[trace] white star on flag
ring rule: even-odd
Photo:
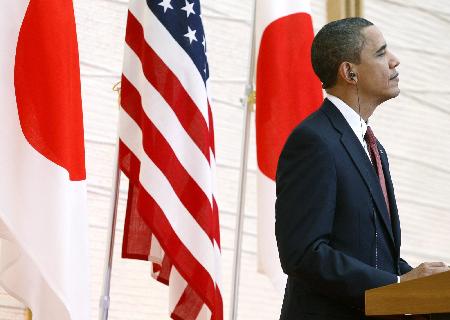
[[[206,53],[206,43],[205,36],[203,36],[203,38],[202,45],[204,46],[204,50]]]
[[[188,38],[189,38],[190,44],[192,44],[192,41],[198,41],[195,35],[196,34],[196,30],[191,30],[191,29],[188,25],[188,34],[187,32],[184,36]]]
[[[173,9],[172,5],[171,4],[171,0],[163,0],[162,2],[157,5],[159,5],[163,7],[164,9],[164,13],[166,12],[168,8]]]
[[[186,11],[187,16],[188,18],[191,13],[194,14],[195,14],[195,13],[193,9],[194,3],[190,3],[186,0],[185,1],[185,6],[180,9]]]

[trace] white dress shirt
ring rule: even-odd
[[[366,141],[364,140],[364,136],[367,130],[367,124],[357,112],[340,99],[338,97],[328,94],[327,99],[331,101],[337,108],[344,117],[347,122],[350,126],[353,131],[363,147],[370,161],[372,161],[369,153]]]

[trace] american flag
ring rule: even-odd
[[[199,0],[130,0],[128,16],[121,91],[119,162],[120,168],[129,177],[129,188],[122,253],[122,257],[152,261],[152,276],[169,287],[169,312],[172,319],[223,319],[223,307],[220,289],[220,242],[218,210],[214,195],[215,158],[212,114],[207,93],[209,73],[206,55],[206,43],[201,18]]]

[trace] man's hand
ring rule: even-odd
[[[409,272],[405,274],[400,277],[400,282],[402,282],[416,279],[428,276],[439,273],[445,272],[450,270],[449,266],[443,262],[425,262],[420,264],[420,265]]]

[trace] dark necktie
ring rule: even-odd
[[[368,125],[364,138],[368,145],[370,155],[372,159],[372,162],[376,170],[385,200],[387,207],[389,215],[390,213],[390,208],[388,196],[387,194],[386,183],[381,162],[380,154],[377,145],[376,141],[377,141],[375,136],[369,125]]]

